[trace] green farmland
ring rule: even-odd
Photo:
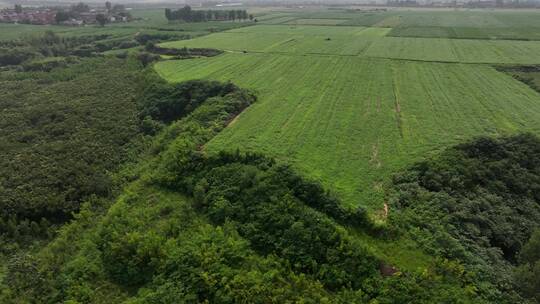
[[[259,18],[263,24],[314,24],[325,25],[332,24],[346,26],[364,26],[393,28],[389,36],[406,37],[429,37],[481,39],[540,40],[540,20],[537,12],[529,10],[492,10],[470,9],[453,10],[445,9],[392,9],[373,11],[363,8],[357,10],[337,9],[330,11],[313,10],[309,11],[282,12],[265,15]],[[329,21],[319,21],[325,19]]]
[[[336,26],[325,26],[264,25],[246,27],[215,34],[196,39],[164,43],[163,46],[180,48],[185,47],[210,47],[237,52],[257,52],[306,55],[313,54],[343,55],[370,58],[404,59],[409,60],[444,62],[483,63],[535,64],[540,62],[540,41],[477,40],[471,39],[418,38],[398,37],[386,37],[392,29],[373,27]]]
[[[260,102],[252,106],[208,145],[209,150],[238,148],[269,153],[290,161],[304,172],[338,191],[349,205],[369,205],[374,208],[382,205],[382,182],[392,173],[440,148],[480,134],[506,134],[521,130],[540,131],[540,95],[523,84],[489,66],[460,64],[425,63],[335,56],[298,56],[267,54],[227,54],[216,58],[159,62],[155,68],[166,79],[176,82],[201,78],[227,80],[258,91]]]
[[[292,163],[303,172],[337,191],[348,205],[380,208],[384,200],[383,184],[391,174],[437,150],[475,136],[487,134],[498,135],[524,131],[540,132],[540,95],[526,85],[486,64],[540,64],[540,41],[389,37],[397,28],[354,26],[325,26],[306,24],[336,23],[336,19],[321,19],[317,13],[303,14],[314,18],[289,20],[280,25],[266,24],[235,29],[190,40],[162,43],[164,47],[215,48],[227,51],[224,55],[212,58],[160,62],[154,66],[160,75],[171,82],[199,79],[228,80],[258,92],[260,102],[252,106],[208,145],[208,150],[236,149],[264,152]],[[448,28],[455,22],[462,24],[467,22],[450,18],[447,12],[442,12],[442,21],[428,14],[420,14],[416,25],[431,26],[435,20]],[[504,27],[495,14],[474,23],[478,13],[461,16],[473,26],[489,24]],[[278,14],[274,20],[292,17]],[[332,12],[326,18],[338,18]]]

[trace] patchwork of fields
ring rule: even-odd
[[[164,43],[163,46],[176,48],[189,47],[193,48],[202,47],[211,47],[236,52],[256,52],[310,55],[315,54],[341,55],[365,57],[372,57],[426,61],[476,63],[489,63],[532,64],[540,63],[540,41],[479,40],[467,39],[421,38],[391,37],[385,36],[392,30],[388,28],[344,26],[324,26],[262,25],[240,28],[195,39]]]
[[[338,25],[380,27],[393,28],[389,36],[408,37],[431,37],[454,38],[532,40],[540,40],[540,19],[537,12],[529,10],[499,10],[463,9],[459,10],[439,9],[394,9],[373,11],[364,8],[357,10],[341,10],[323,11],[319,10],[296,12],[284,12],[277,14],[268,14],[260,18],[261,23],[268,24],[301,24],[294,21],[305,23],[310,19],[315,20],[329,19],[331,23]]]
[[[337,11],[268,14],[260,17],[263,24],[235,29],[194,39],[164,43],[164,47],[181,48],[217,48],[227,51],[224,55],[211,58],[159,62],[154,67],[162,77],[173,82],[204,78],[230,81],[256,91],[260,101],[246,111],[208,145],[207,150],[236,149],[264,152],[290,162],[301,171],[339,193],[346,204],[353,206],[362,205],[372,209],[380,208],[385,200],[383,186],[392,173],[445,147],[479,135],[498,135],[526,131],[540,133],[540,93],[487,64],[540,64],[540,41],[496,40],[485,39],[489,32],[512,33],[512,38],[523,38],[522,26],[540,26],[538,14],[515,11],[425,12],[396,10],[372,13]],[[448,39],[450,32],[462,38],[471,33],[483,39]],[[407,35],[420,31],[419,37],[398,37]]]
[[[460,64],[426,63],[340,56],[298,56],[271,54],[236,54],[232,53],[212,58],[160,62],[154,67],[164,78],[176,82],[200,78],[232,81],[238,85],[256,90],[260,101],[245,112],[207,146],[208,150],[235,149],[259,151],[285,159],[310,176],[318,179],[339,193],[347,204],[379,208],[383,201],[382,182],[398,169],[424,157],[438,149],[480,134],[506,134],[521,130],[540,132],[540,95],[523,84],[489,66]]]

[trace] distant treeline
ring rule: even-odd
[[[170,21],[175,20],[181,20],[185,22],[198,22],[213,21],[242,20],[244,21],[248,19],[253,21],[253,15],[248,15],[247,10],[192,10],[190,6],[186,6],[177,10],[165,9],[165,14],[166,18]]]

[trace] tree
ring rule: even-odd
[[[206,19],[209,20],[213,20],[213,14],[212,10],[208,10],[206,13]]]
[[[90,9],[88,5],[82,2],[79,3],[71,7],[72,12],[79,13],[88,12]]]
[[[159,60],[160,56],[158,55],[151,54],[146,52],[140,52],[137,58],[143,65],[144,66],[146,66],[151,63],[155,61]]]
[[[192,10],[191,7],[186,5],[182,8],[177,10],[165,9],[165,17],[169,20],[181,20],[185,22],[203,22],[211,20],[247,20],[249,17],[246,10]]]
[[[124,12],[125,10],[125,6],[120,4],[116,4],[112,7],[112,11],[116,13]]]
[[[520,260],[523,264],[518,267],[515,272],[515,277],[520,290],[524,296],[540,301],[540,229],[536,229],[533,233],[527,244],[524,245],[519,255]]]
[[[107,1],[105,4],[105,6],[108,12],[110,12],[112,7],[112,6],[111,2]]]
[[[249,20],[252,21],[253,21],[254,18],[253,14],[249,14]]]
[[[107,17],[103,14],[97,14],[96,17],[96,21],[100,24],[98,25],[103,26],[105,25],[107,21]]]
[[[69,20],[70,16],[71,15],[67,12],[63,11],[58,11],[55,16],[55,20],[58,24],[59,23]]]
[[[187,22],[191,21],[192,10],[190,6],[186,5],[186,6],[179,10],[179,15],[180,19],[181,19]]]
[[[239,21],[242,20],[242,11],[240,10],[235,10],[235,18],[239,20]]]
[[[48,30],[43,35],[42,41],[47,45],[51,45],[60,43],[61,42],[61,38],[52,31]]]
[[[18,4],[16,4],[14,8],[16,13],[22,13],[23,9],[22,10],[22,5]]]
[[[519,255],[520,260],[525,263],[529,263],[531,264],[540,261],[540,229],[536,229],[532,234],[529,240],[523,247]]]

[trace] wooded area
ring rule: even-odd
[[[253,20],[254,18],[252,14],[248,14],[246,10],[193,10],[190,6],[186,6],[182,8],[177,10],[165,9],[165,16],[169,21],[178,20],[186,22],[195,22],[218,21],[240,21]]]

